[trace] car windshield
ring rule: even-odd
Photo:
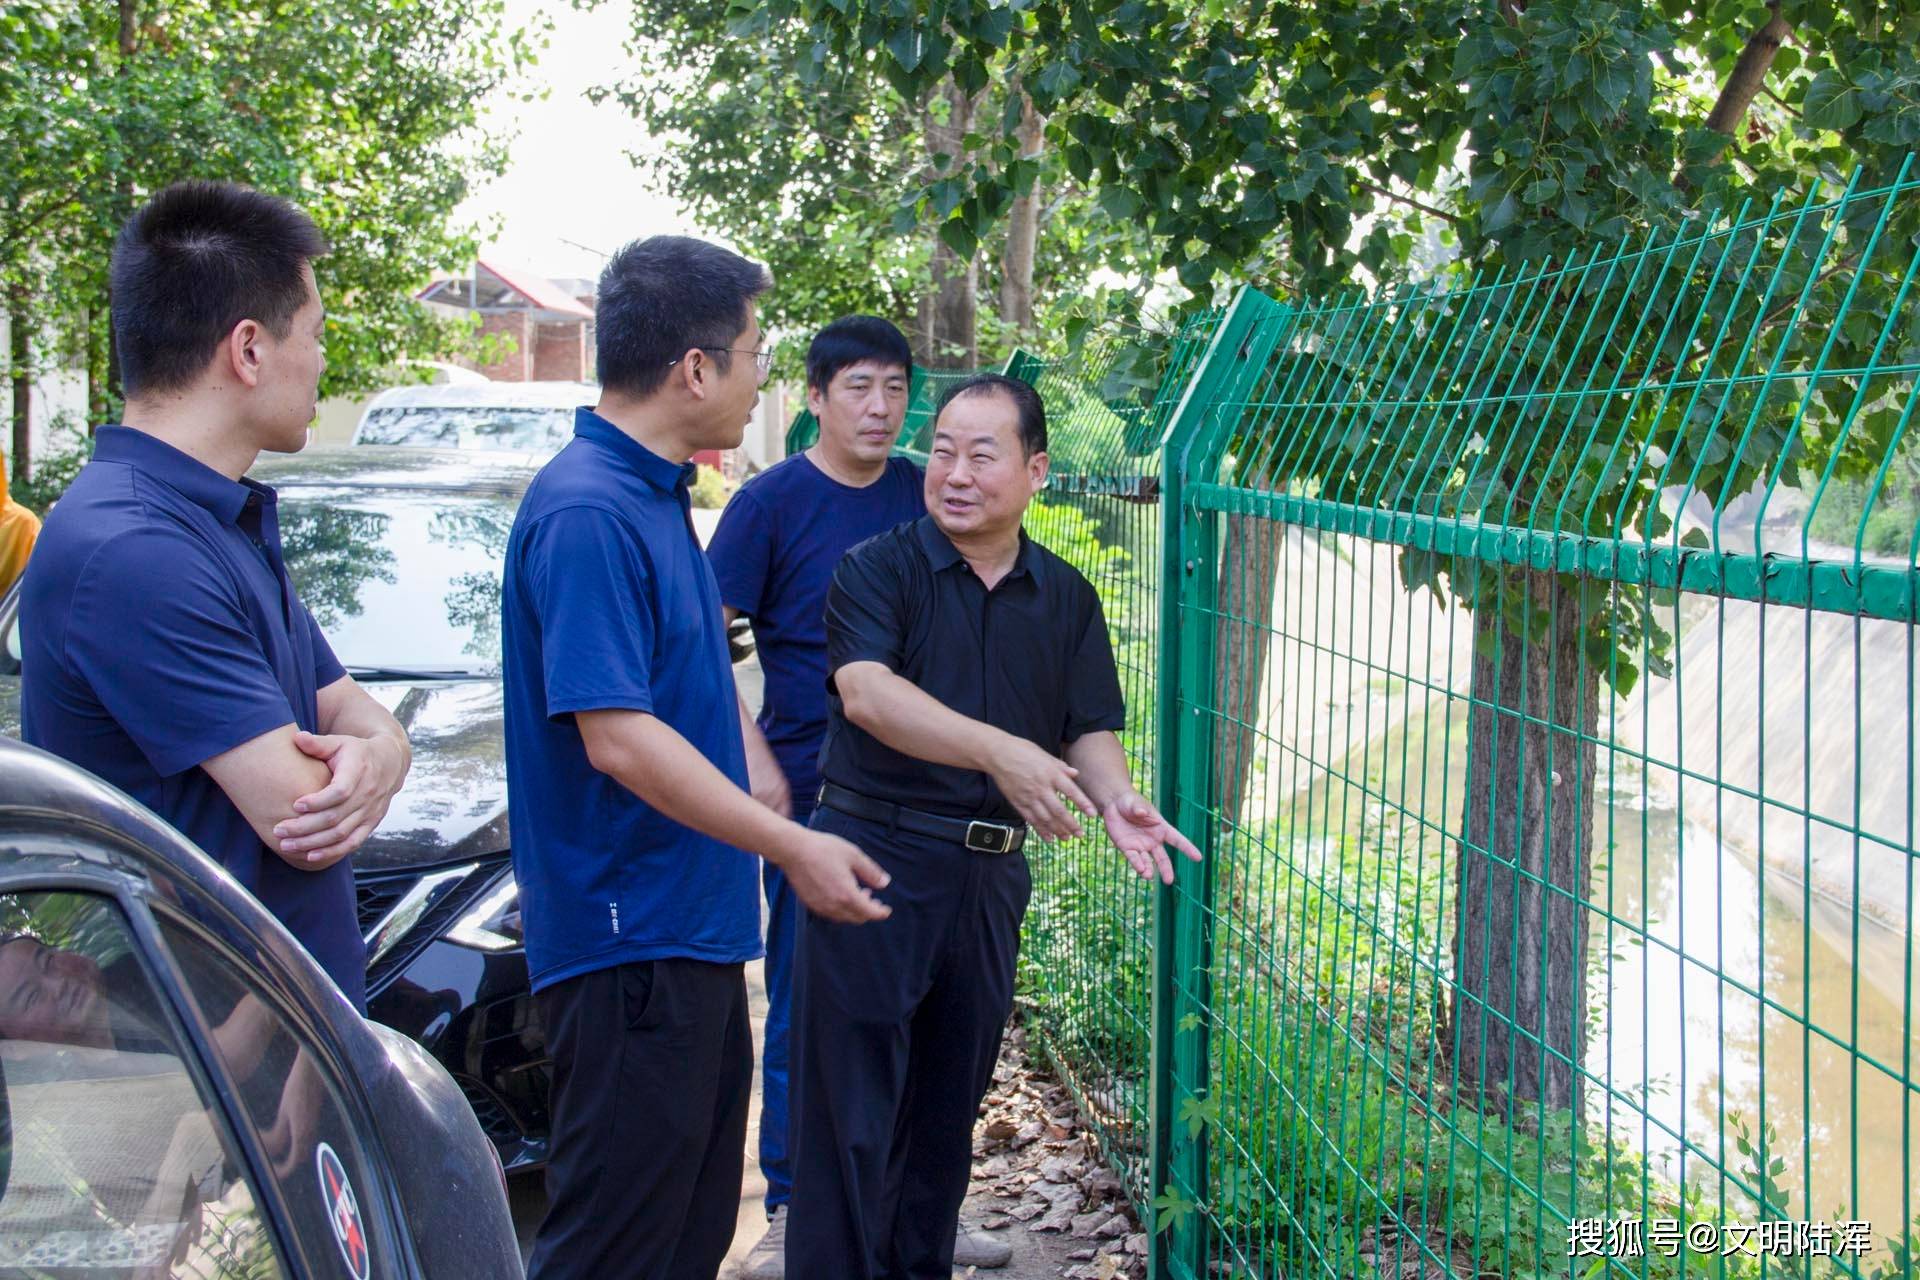
[[[519,497],[496,490],[479,492],[290,486],[280,489],[280,520],[285,560],[297,590],[343,665],[353,672],[445,676],[499,672],[501,566]]]
[[[413,406],[380,408],[368,411],[354,439],[358,444],[503,450],[551,454],[563,447],[572,438],[575,413],[570,407],[490,406]]]

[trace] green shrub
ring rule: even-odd
[[[720,472],[712,467],[702,465],[697,468],[697,476],[689,489],[693,507],[718,510],[725,506],[730,492]]]

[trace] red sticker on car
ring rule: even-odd
[[[319,1144],[316,1155],[317,1170],[330,1225],[350,1274],[357,1280],[368,1280],[370,1267],[370,1251],[357,1199],[341,1160],[330,1146],[324,1142]]]

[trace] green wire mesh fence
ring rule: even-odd
[[[1220,324],[1170,426],[1166,480],[1170,642],[1161,666],[1163,804],[1211,856],[1161,903],[1163,1087],[1151,1174],[1159,1273],[1180,1276],[1909,1276],[1920,1151],[1914,1005],[1915,635],[1920,459],[1909,440],[1920,361],[1920,181],[1904,170],[1890,185],[1747,208],[1574,259],[1404,290],[1283,306],[1247,290]]]
[[[1172,335],[1108,332],[1068,358],[1049,363],[1017,355],[1008,368],[1036,386],[1048,408],[1050,473],[1047,488],[1028,510],[1027,532],[1082,571],[1100,593],[1129,710],[1123,739],[1136,785],[1149,794],[1155,778],[1162,600],[1160,446],[1177,396],[1220,319],[1205,314]],[[1136,1204],[1151,1198],[1150,1118],[1153,1108],[1155,945],[1153,895],[1100,838],[1050,846],[1031,859],[1034,888],[1022,954],[1022,988],[1034,1037],[1074,1092],[1084,1115]]]

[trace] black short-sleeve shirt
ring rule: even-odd
[[[839,564],[827,598],[829,724],[821,759],[823,780],[872,797],[942,815],[1020,820],[1016,811],[984,773],[914,759],[891,748],[847,720],[832,675],[852,662],[877,661],[961,715],[993,725],[1054,752],[1087,733],[1124,727],[1124,702],[1098,594],[1077,570],[1023,534],[1014,568],[989,592],[931,517],[922,517],[852,547]]]

